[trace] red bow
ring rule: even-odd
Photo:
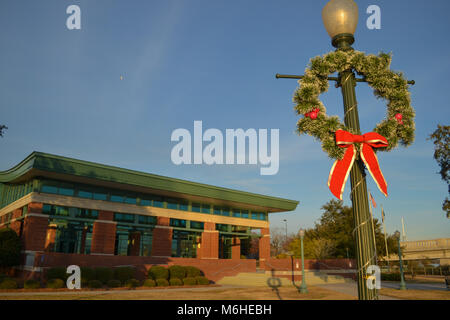
[[[374,132],[370,132],[363,135],[354,135],[349,132],[342,130],[337,130],[335,135],[336,143],[339,147],[347,149],[342,160],[337,160],[331,169],[328,181],[328,185],[332,193],[341,200],[347,179],[353,164],[356,157],[356,149],[354,145],[356,142],[361,144],[360,156],[376,183],[381,192],[387,197],[387,184],[380,169],[377,157],[372,148],[388,147],[387,139],[379,134]]]

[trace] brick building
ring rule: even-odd
[[[23,241],[23,261],[22,270],[39,271],[43,267],[74,264],[83,265],[141,265],[157,263],[163,264],[172,259],[177,259],[177,263],[207,261],[212,265],[230,265],[228,260],[236,260],[249,255],[251,239],[258,238],[260,262],[270,257],[270,240],[268,215],[275,212],[293,211],[299,203],[295,201],[245,192],[171,178],[43,153],[34,152],[12,169],[0,173],[0,228],[8,227],[16,231]]]

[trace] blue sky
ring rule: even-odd
[[[0,4],[0,121],[9,127],[0,143],[0,170],[9,169],[35,150],[210,184],[298,200],[300,204],[295,212],[274,214],[270,218],[272,227],[284,227],[283,219],[288,219],[288,232],[295,232],[301,227],[312,227],[321,214],[320,207],[333,197],[326,184],[332,162],[313,138],[294,134],[297,118],[293,110],[292,96],[297,84],[295,80],[275,80],[275,73],[302,74],[311,57],[333,50],[321,20],[321,10],[327,1],[306,0],[252,1],[186,0],[82,1],[72,0],[24,1],[2,0]],[[450,66],[449,19],[450,2],[446,0],[384,1],[357,1],[360,16],[354,48],[368,53],[393,52],[392,69],[403,71],[408,79],[414,79],[417,84],[410,89],[416,116],[416,141],[411,147],[378,154],[382,171],[388,183],[389,198],[384,198],[369,176],[368,186],[377,202],[385,208],[388,233],[401,229],[401,216],[405,218],[408,239],[414,240],[450,237],[450,221],[440,209],[448,189],[438,174],[439,168],[433,157],[433,144],[425,139],[439,124],[449,124],[448,97]],[[174,165],[169,156],[175,143],[169,141],[173,129],[184,128],[193,131],[193,120],[202,120],[204,128],[280,129],[280,169],[276,176],[260,176],[259,165]],[[367,84],[359,83],[357,93],[362,132],[369,132],[385,117],[385,102],[375,98]],[[343,115],[341,92],[331,84],[329,92],[321,96],[330,114]],[[73,3],[81,7],[81,30],[68,30],[66,8]],[[366,9],[371,3],[381,7],[381,30],[368,30]],[[344,195],[345,204],[350,205],[348,181]],[[376,208],[375,217],[380,217],[380,211]]]

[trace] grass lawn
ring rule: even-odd
[[[9,295],[0,292],[0,300],[281,300],[355,300],[356,298],[350,295],[344,294],[318,287],[310,286],[308,294],[301,294],[294,288],[288,288],[280,287],[277,292],[269,288],[260,287],[244,288],[216,287],[207,288],[173,289],[118,290],[102,291],[80,291],[76,293],[66,292],[59,292],[42,294],[37,292],[32,294],[25,292],[19,294]]]

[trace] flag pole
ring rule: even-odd
[[[374,203],[373,202],[373,198],[369,189],[369,192],[371,200],[371,205],[369,205],[370,212],[371,218],[372,229],[374,245],[375,257],[376,264],[378,265],[377,251],[376,246],[376,240],[374,228],[374,223],[372,211],[372,207]]]
[[[387,240],[386,231],[385,223],[384,218],[384,211],[382,206],[381,204],[382,215],[382,219],[384,231],[385,244],[386,250],[386,257],[388,266],[390,271],[389,255],[388,250]]]

